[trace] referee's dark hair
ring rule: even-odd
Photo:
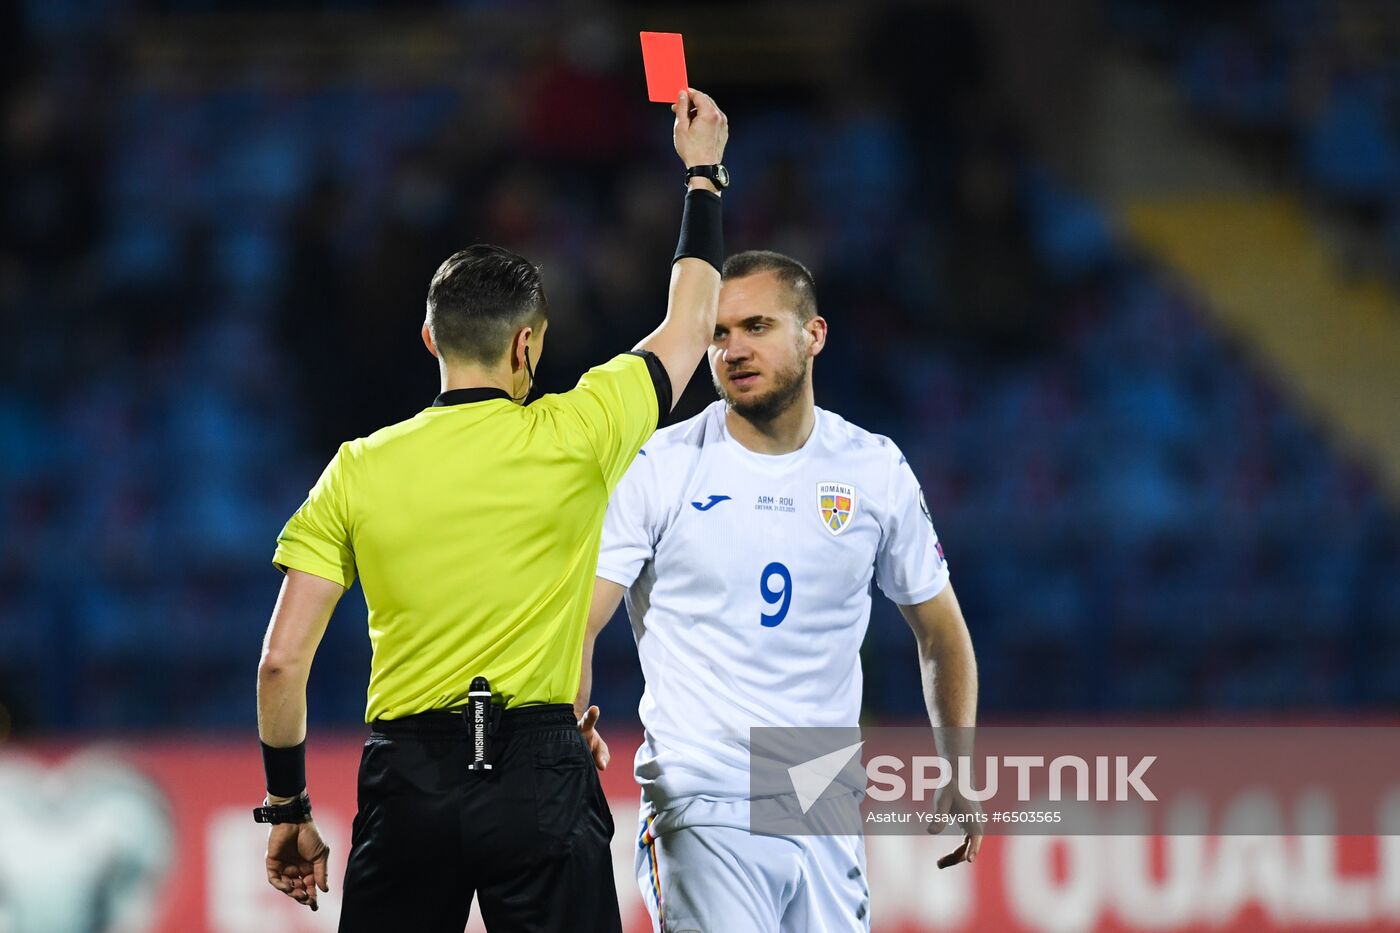
[[[486,365],[497,364],[507,351],[511,338],[522,326],[541,326],[547,316],[547,303],[539,267],[517,254],[500,247],[486,244],[476,244],[453,254],[439,266],[431,281],[427,299],[427,322],[440,353],[449,358]]]
[[[725,260],[722,271],[722,280],[737,279],[764,272],[772,272],[788,292],[792,300],[799,324],[805,324],[818,314],[814,279],[809,269],[799,261],[783,254],[767,250],[749,250],[732,255]]]

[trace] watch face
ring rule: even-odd
[[[714,173],[714,182],[721,188],[728,187],[730,179],[727,168],[723,165],[716,165]]]

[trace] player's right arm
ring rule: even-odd
[[[579,721],[579,728],[593,756],[596,766],[600,771],[606,769],[610,756],[607,746],[595,727],[601,714],[599,708],[589,704],[592,678],[592,657],[597,636],[606,625],[618,608],[625,590],[620,584],[598,577],[595,581],[595,587],[589,613],[582,654],[579,689],[574,705],[575,713]]]
[[[671,402],[678,401],[713,338],[720,284],[720,270],[704,257],[688,256],[673,262],[666,317],[661,325],[634,349],[653,352],[663,365],[671,381]],[[673,131],[675,149],[687,168],[721,163],[728,136],[728,119],[708,95],[694,89],[687,89],[671,107],[676,116]],[[719,198],[719,192],[708,179],[694,178],[689,183],[692,192],[686,198]]]
[[[583,648],[579,689],[575,703],[575,715],[582,719],[589,705],[592,677],[591,661],[597,636],[610,620],[617,610],[625,591],[623,586],[601,577],[597,576],[589,613]]]
[[[653,557],[658,535],[655,502],[656,458],[642,450],[616,488],[610,500],[603,527],[593,596],[589,611],[582,654],[579,687],[575,702],[580,730],[593,753],[596,765],[601,770],[606,767],[608,756],[606,745],[597,733],[598,708],[589,704],[592,679],[592,658],[597,636],[615,613],[627,588],[635,582],[645,563]]]

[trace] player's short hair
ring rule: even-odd
[[[808,268],[797,260],[774,251],[764,250],[750,250],[731,255],[725,260],[722,271],[722,279],[727,280],[741,278],[764,272],[771,272],[788,291],[800,324],[805,324],[818,314],[814,278]]]
[[[440,353],[451,359],[490,365],[498,363],[507,351],[512,337],[522,326],[541,326],[547,316],[547,303],[539,267],[517,254],[500,247],[486,244],[476,244],[453,254],[439,266],[431,281],[427,297],[427,320]]]

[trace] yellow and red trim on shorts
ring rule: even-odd
[[[665,933],[665,926],[660,874],[656,838],[651,831],[654,816],[648,816],[639,836],[639,846],[647,850],[648,858],[649,874],[655,900],[657,921],[660,933]]]

